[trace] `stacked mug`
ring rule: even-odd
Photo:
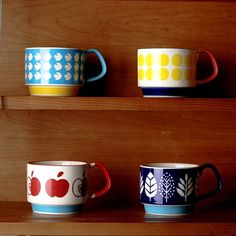
[[[145,49],[138,49],[138,53],[137,57],[138,63],[137,62],[138,78],[138,86],[142,89],[143,97],[190,97],[194,94],[194,90],[198,85],[207,83],[215,79],[218,73],[218,68],[217,63],[212,53],[208,50],[182,49],[184,48],[147,48]],[[197,64],[202,54],[208,55],[212,65],[213,71],[210,75],[205,78],[197,78]]]
[[[107,70],[105,61],[101,53],[96,49],[81,50],[76,48],[43,47],[38,47],[34,48],[25,48],[25,83],[29,88],[31,95],[46,96],[75,96],[78,94],[79,88],[87,82],[92,82],[101,79],[105,75]],[[84,78],[84,68],[87,56],[93,52],[98,58],[101,64],[101,72],[96,76],[88,78]]]

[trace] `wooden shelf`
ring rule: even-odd
[[[96,207],[87,206],[81,213],[71,216],[54,216],[35,214],[31,212],[30,204],[23,202],[0,202],[0,235],[16,234],[19,235],[147,235],[216,235],[236,235],[236,211],[232,208],[228,210],[224,209],[212,210],[205,212],[200,209],[190,216],[177,219],[163,218],[153,216],[144,214],[141,204],[130,206],[118,206],[105,209],[100,209]]]
[[[107,111],[111,110],[124,111],[162,111],[160,110],[171,111],[236,111],[236,99],[234,98],[227,99],[227,98],[218,99],[208,98],[153,98],[131,97],[51,97],[17,96],[1,96],[1,108],[4,109],[29,110],[83,110],[88,111],[95,110],[93,111],[103,110]]]

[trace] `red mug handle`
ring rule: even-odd
[[[104,175],[106,180],[106,184],[104,188],[101,190],[94,193],[89,197],[91,198],[95,198],[100,196],[106,193],[110,189],[111,185],[111,181],[110,176],[105,166],[100,162],[93,162],[95,163],[90,163],[89,166],[91,168],[95,167],[99,167],[102,171]]]
[[[203,79],[197,80],[197,84],[202,84],[212,81],[218,74],[218,66],[216,61],[212,53],[208,50],[201,50],[200,49],[199,54],[207,54],[209,57],[212,64],[213,70],[212,74],[208,76],[209,77]]]

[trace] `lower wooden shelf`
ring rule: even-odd
[[[107,207],[103,209],[94,206],[86,205],[82,212],[78,214],[69,216],[55,216],[35,214],[31,212],[31,208],[29,204],[24,202],[0,202],[0,235],[236,235],[236,213],[235,209],[217,209],[205,211],[197,210],[193,215],[183,217],[178,219],[164,218],[144,214],[141,204],[135,204],[130,206],[124,205]]]

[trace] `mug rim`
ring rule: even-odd
[[[82,50],[77,48],[63,47],[27,47],[29,48],[25,48],[25,50],[29,50],[40,49],[48,49],[46,50],[53,49],[68,50]]]
[[[142,50],[148,50],[146,51],[152,50],[156,50],[154,51],[161,50],[183,50],[194,51],[198,51],[198,49],[190,48],[183,48],[179,47],[181,48],[175,47],[177,48],[173,47],[159,47],[155,48],[152,47],[148,48],[141,48],[137,49],[138,52]]]
[[[166,163],[162,162],[164,163],[149,163],[141,165],[140,166],[141,168],[145,168],[162,169],[172,169],[174,170],[179,169],[187,169],[198,168],[199,166],[198,164],[184,163]]]
[[[62,167],[68,167],[83,166],[87,165],[87,163],[82,161],[76,161],[60,160],[51,160],[53,161],[47,160],[43,160],[39,161],[31,161],[27,163],[28,165],[41,166]]]

